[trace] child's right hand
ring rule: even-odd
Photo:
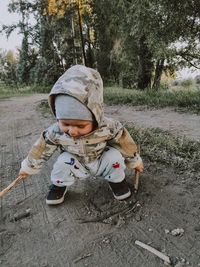
[[[25,172],[21,170],[19,172],[19,176],[21,176],[25,179],[30,175]]]
[[[143,161],[141,161],[140,166],[139,164],[136,168],[137,171],[142,172],[143,172]]]

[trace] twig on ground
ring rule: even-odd
[[[86,254],[79,256],[76,260],[75,258],[74,263],[76,263],[81,260],[88,257],[92,256],[92,254],[90,253]]]
[[[171,264],[170,258],[164,254],[152,247],[141,242],[137,240],[136,239],[135,244],[149,251],[157,256],[166,262],[166,263]]]

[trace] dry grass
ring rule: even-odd
[[[168,132],[158,129],[151,129],[131,127],[127,127],[134,140],[141,145],[141,154],[146,158],[153,162],[158,162],[169,165],[174,167],[176,171],[180,173],[185,172],[190,173],[199,180],[200,166],[200,143],[195,141],[189,140],[185,138],[176,137]]]

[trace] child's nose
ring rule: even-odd
[[[78,134],[77,127],[69,127],[69,132],[68,132],[70,136],[76,136]]]

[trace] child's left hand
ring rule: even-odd
[[[141,161],[140,165],[138,165],[135,169],[140,172],[144,171],[143,170],[143,161]]]

